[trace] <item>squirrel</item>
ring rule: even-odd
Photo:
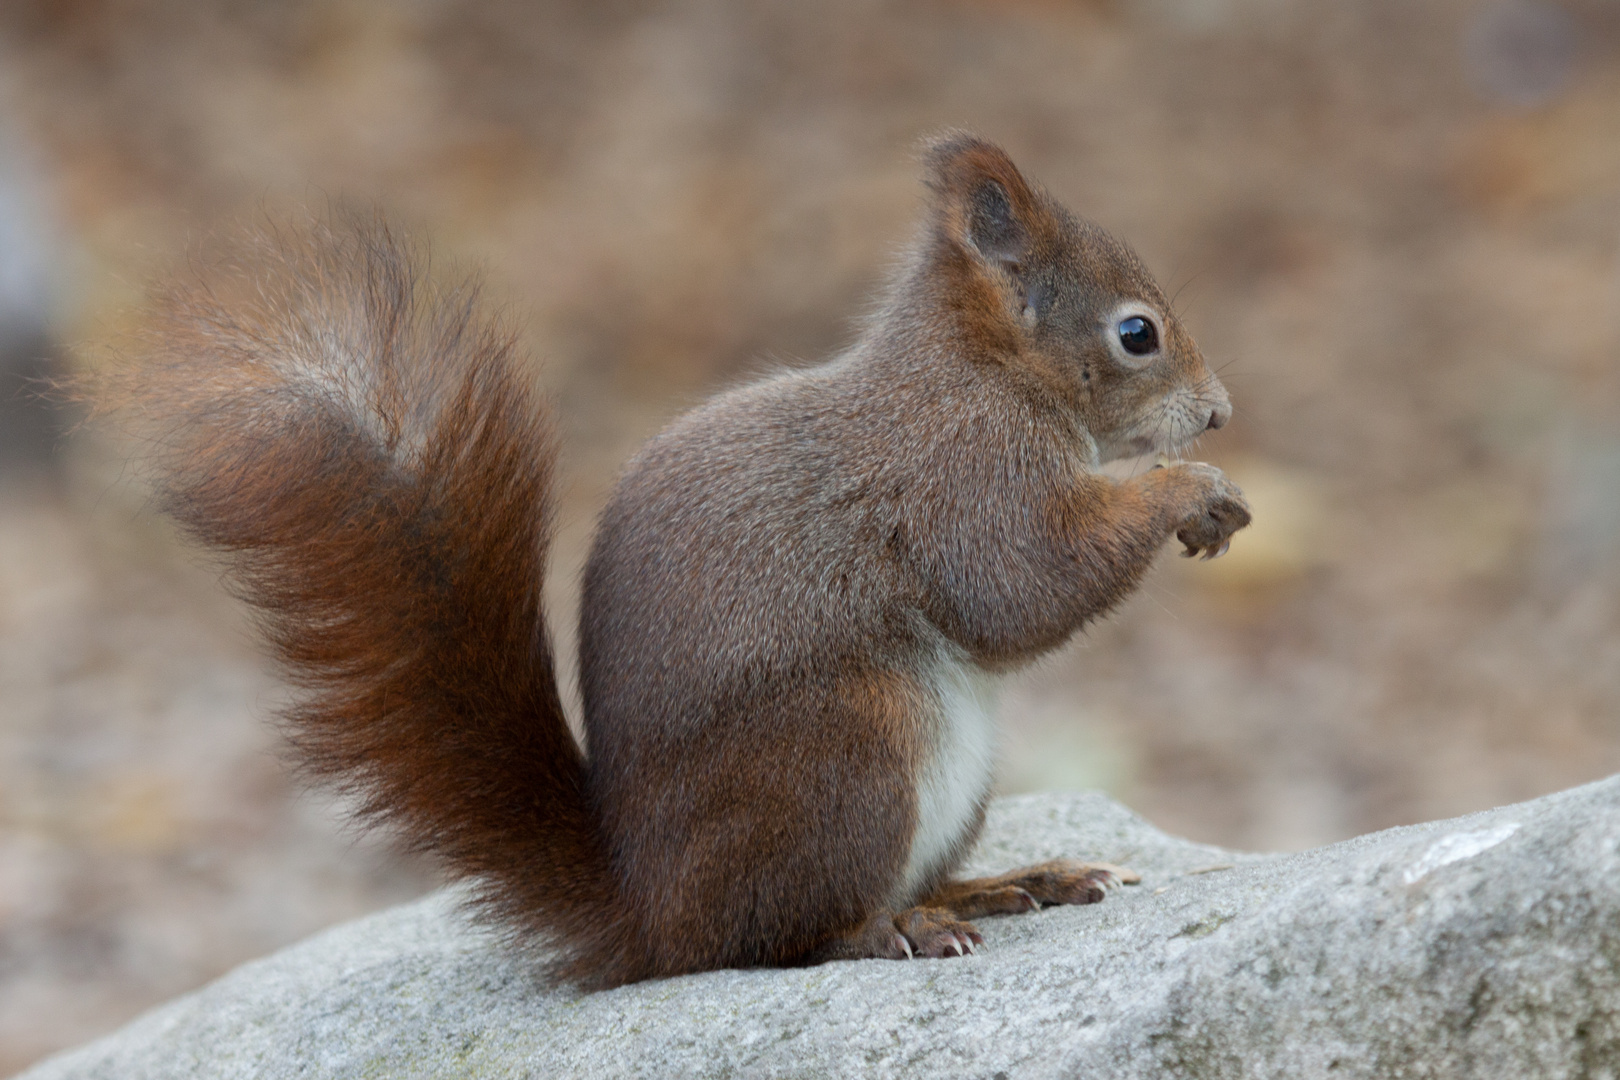
[[[982,828],[993,775],[995,686],[1128,596],[1172,534],[1193,554],[1218,555],[1251,517],[1241,492],[1215,466],[1178,461],[1120,481],[1097,471],[1108,459],[1173,450],[1230,420],[1229,398],[1134,251],[1027,180],[1002,149],[971,134],[945,133],[924,148],[928,212],[919,236],[857,342],[827,362],[730,389],[674,421],[627,464],[601,517],[584,574],[579,644],[584,746],[569,731],[541,598],[558,449],[552,416],[526,377],[515,334],[480,302],[477,280],[435,285],[418,250],[374,216],[264,231],[232,265],[174,281],[154,299],[139,356],[95,391],[103,408],[140,416],[150,429],[157,503],[191,539],[221,555],[227,584],[255,609],[264,638],[301,694],[285,716],[293,751],[311,774],[358,795],[361,819],[383,823],[472,883],[473,902],[521,948],[543,943],[552,977],[589,989],[721,968],[963,955],[984,942],[973,918],[1097,900],[1132,871],[1062,859],[978,880],[952,876]]]

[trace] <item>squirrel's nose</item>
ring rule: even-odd
[[[1230,420],[1232,411],[1229,403],[1222,402],[1212,409],[1206,425],[1206,430],[1213,430],[1221,428]]]

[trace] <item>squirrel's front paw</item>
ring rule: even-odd
[[[1205,560],[1218,557],[1228,550],[1231,535],[1249,524],[1252,519],[1251,511],[1239,488],[1218,468],[1203,463],[1189,462],[1169,466],[1197,478],[1202,489],[1200,503],[1196,510],[1176,528],[1175,535],[1186,547],[1182,556],[1191,557],[1202,551]]]

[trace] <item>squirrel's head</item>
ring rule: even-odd
[[[1003,150],[975,136],[953,133],[931,142],[926,152],[928,184],[934,194],[928,270],[940,288],[932,297],[947,304],[986,362],[1005,363],[1074,410],[1096,444],[1100,460],[1172,449],[1224,424],[1232,415],[1228,396],[1136,253],[1101,228],[1074,215],[1022,175]]]

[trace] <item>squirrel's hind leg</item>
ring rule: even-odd
[[[1085,863],[1071,859],[1058,859],[1011,871],[994,877],[970,879],[945,883],[923,902],[930,907],[944,908],[964,919],[996,914],[1014,914],[1037,910],[1046,904],[1087,904],[1102,901],[1108,889],[1121,885],[1139,883],[1140,875],[1128,869],[1105,863]]]
[[[1038,910],[1047,904],[1087,904],[1101,901],[1111,887],[1140,883],[1140,874],[1108,863],[1086,863],[1071,859],[1059,859],[1017,869],[998,876],[946,882],[925,898],[921,904],[898,913],[878,911],[850,932],[833,937],[804,958],[807,963],[870,958],[949,957],[973,953],[985,940],[969,919],[990,915],[1017,914]]]

